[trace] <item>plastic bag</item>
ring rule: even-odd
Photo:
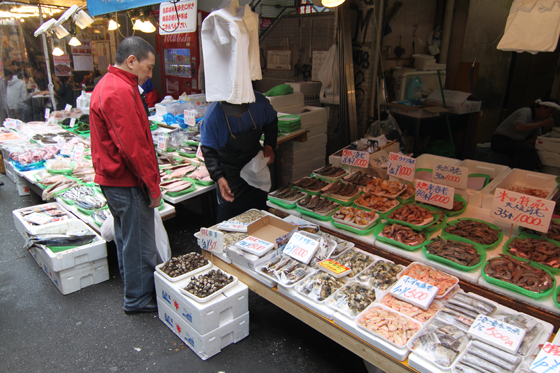
[[[333,44],[329,49],[324,62],[319,72],[318,77],[322,84],[320,92],[320,102],[328,104],[340,104],[339,81],[339,51],[337,45]]]
[[[259,153],[248,163],[244,166],[240,173],[241,178],[242,178],[250,185],[256,188],[261,189],[266,192],[269,192],[271,187],[271,176],[267,164],[269,157],[264,157],[263,151],[259,151]]]
[[[109,242],[114,240],[114,220],[112,215],[111,215],[106,218],[100,229],[100,232],[102,237],[105,241]]]
[[[164,226],[161,218],[157,210],[154,210],[155,237],[155,240],[158,253],[161,262],[167,262],[171,257],[171,251],[167,233]]]

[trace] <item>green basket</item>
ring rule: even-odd
[[[310,211],[305,210],[296,205],[296,209],[302,214],[313,218],[322,221],[327,221],[331,220],[332,216],[339,208],[339,207],[335,209],[330,213],[327,215],[323,216]]]
[[[354,207],[365,211],[375,211],[380,217],[384,219],[396,209],[400,206],[400,203],[396,205],[392,208],[389,210],[385,212],[382,212],[378,210],[368,207],[358,204],[355,200],[354,202]]]
[[[193,186],[185,190],[177,192],[167,192],[166,194],[171,197],[176,197],[184,195],[193,191],[197,188],[196,187],[193,183]]]
[[[177,151],[178,154],[184,157],[190,158],[194,158],[196,157],[196,153],[192,154],[187,153],[179,151]]]
[[[158,124],[156,123],[152,123],[150,126],[150,131],[153,131],[157,129],[158,128]]]
[[[414,194],[409,197],[405,199],[398,196],[396,199],[402,204],[409,204],[414,202],[415,198],[415,194]]]
[[[452,211],[444,209],[442,209],[442,210],[446,216],[451,217],[457,216],[463,214],[465,211],[467,207],[467,202],[461,195],[457,194],[455,194],[454,200],[457,201],[463,202],[463,207],[461,210],[457,211]]]
[[[200,142],[187,140],[186,142],[185,140],[185,144],[189,146],[196,146],[200,145]]]
[[[320,195],[321,193],[321,191],[311,191],[301,187],[296,186],[292,186],[298,189],[300,191],[305,193],[309,195]]]
[[[297,202],[296,202],[292,204],[287,204],[273,197],[267,196],[267,199],[272,203],[277,205],[286,209],[293,209],[297,207]]]
[[[343,224],[338,223],[333,219],[335,218],[331,218],[331,224],[335,227],[354,233],[358,235],[363,236],[370,234],[372,234],[376,227],[376,226],[381,219],[379,217],[376,221],[374,225],[370,228],[366,230],[363,230],[359,229]]]
[[[464,220],[471,220],[483,223],[494,229],[499,230],[498,239],[495,243],[489,245],[485,245],[466,239],[471,243],[479,245],[487,251],[493,249],[499,245],[502,241],[504,236],[503,232],[500,228],[493,224],[486,222],[482,220],[471,218],[465,218],[459,219],[447,223],[445,227],[442,228],[442,237],[461,237],[444,231],[449,226],[455,226],[459,221]]]
[[[45,168],[49,173],[54,174],[62,174],[67,175],[71,174],[74,168],[74,166],[71,166],[71,169],[67,170],[53,170],[46,168]]]
[[[160,204],[160,207],[159,205],[158,210],[161,210],[159,211],[163,210],[164,206],[164,202],[165,203],[162,197]]]
[[[550,274],[553,280],[553,286],[548,290],[542,293],[536,293],[510,283],[489,276],[485,273],[485,269],[489,262],[486,262],[482,268],[481,273],[485,280],[489,283],[504,288],[533,299],[541,299],[547,297],[553,293],[555,289],[556,285],[556,279],[550,272],[545,269],[536,266],[530,263],[531,266],[541,269]]]
[[[477,189],[479,190],[483,189],[490,181],[490,176],[486,174],[477,173],[473,173],[468,175],[469,178],[474,178],[478,177],[485,178],[485,182],[482,188],[481,189]]]
[[[203,181],[195,179],[192,179],[196,185],[205,186],[209,186],[214,184],[216,182],[212,181]]]
[[[479,263],[473,266],[464,266],[457,263],[451,260],[432,254],[428,253],[426,246],[435,241],[429,240],[422,245],[422,251],[427,259],[434,261],[439,262],[453,268],[463,272],[471,272],[478,269],[482,264],[486,262],[487,256],[486,251],[478,244],[473,244],[475,248],[480,256]],[[455,241],[472,244],[472,243],[465,239],[461,237],[457,238],[453,238],[443,237],[447,240]]]
[[[442,228],[447,222],[447,216],[441,211],[439,212],[443,214],[443,218],[441,222],[436,225],[436,224],[433,225],[424,230],[426,233],[430,233],[430,234],[435,232]]]
[[[544,238],[556,244],[556,243],[560,244],[560,241],[558,240],[554,240],[544,236],[546,235],[543,233],[539,235],[531,233],[525,232],[521,230],[522,226],[518,226],[518,232],[521,236],[522,235],[534,238]],[[558,223],[560,223],[560,219],[554,218],[552,218],[551,221],[555,221]]]
[[[507,254],[521,261],[534,263],[533,264],[536,266],[547,270],[555,275],[560,273],[560,268],[555,268],[539,262],[525,258],[521,258],[510,252],[510,248],[509,246],[512,241],[517,238],[522,239],[535,238],[528,235],[523,234],[515,237],[512,237],[503,245],[502,250],[504,254]],[[557,246],[557,241],[552,240],[544,238],[547,241],[552,243]]]
[[[560,291],[560,286],[558,286],[555,290],[553,294],[553,300],[556,307],[560,308],[560,303],[557,301],[558,295]]]
[[[347,201],[343,201],[329,196],[325,196],[327,199],[333,202],[335,202],[343,206],[348,207],[353,205],[355,200],[363,193],[361,192],[359,192],[356,196]]]
[[[429,227],[435,223],[435,216],[434,218],[432,213],[433,220],[429,223],[424,225],[417,225],[405,222],[399,220],[393,219],[388,218],[388,214],[385,219],[389,222],[394,224],[398,224],[412,228],[414,230],[420,231],[424,230]],[[426,208],[429,211],[434,212],[434,211],[428,208]],[[425,208],[423,205],[422,207]]]
[[[425,231],[418,232],[425,235],[426,240],[419,245],[411,246],[405,244],[380,235],[386,225],[390,224],[392,223],[384,223],[377,226],[373,232],[376,239],[387,244],[403,249],[407,251],[416,251],[422,248],[422,247],[429,238],[431,234]]]
[[[281,84],[274,87],[267,91],[264,95],[267,97],[281,96],[284,95],[291,94],[294,92],[293,87],[287,84]]]

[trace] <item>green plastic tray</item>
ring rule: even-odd
[[[555,290],[553,296],[553,300],[556,307],[560,308],[560,304],[557,299],[560,291],[560,286],[558,286]]]
[[[522,231],[521,228],[523,227],[519,226],[518,227],[518,232],[520,235],[524,235],[529,237],[536,238],[545,238],[551,241],[556,244],[556,243],[560,244],[560,241],[558,240],[554,240],[543,236],[545,236],[545,234],[544,233],[540,235],[530,233]],[[554,218],[550,219],[559,223],[560,223],[560,219]]]
[[[67,175],[71,174],[74,168],[72,165],[72,168],[69,170],[51,170],[47,168],[45,168],[49,173],[54,174],[62,174]]]
[[[214,184],[216,182],[212,181],[203,181],[195,179],[191,179],[193,180],[195,184],[203,186],[209,186]]]
[[[160,207],[159,205],[158,210],[162,210],[164,208],[164,204],[165,202],[162,197],[160,204]]]
[[[200,142],[194,141],[185,141],[186,146],[187,145],[193,146],[197,146],[201,143]]]
[[[437,225],[435,224],[431,226],[424,230],[427,234],[429,232],[430,234],[437,231],[447,224],[447,217],[444,213],[443,215],[443,218],[441,222],[438,224]]]
[[[287,204],[273,197],[267,196],[268,200],[277,205],[286,209],[293,209],[297,207],[297,202],[296,202],[292,204]]]
[[[73,249],[79,246],[48,246],[49,249],[54,253],[56,253]]]
[[[415,195],[413,194],[408,198],[404,199],[399,196],[396,198],[401,204],[406,204],[413,203],[415,199]]]
[[[434,240],[430,240],[423,243],[422,250],[427,259],[434,261],[439,262],[453,268],[463,272],[471,272],[478,269],[482,264],[486,262],[487,256],[486,251],[478,244],[473,244],[480,256],[479,263],[473,266],[464,266],[445,258],[432,254],[428,253],[426,246],[435,241]],[[447,237],[441,237],[446,240],[450,240],[455,241],[472,244],[472,243],[465,239],[461,237],[455,237],[451,238]]]
[[[548,290],[542,293],[536,293],[510,283],[488,276],[485,272],[485,269],[489,262],[486,262],[482,268],[481,272],[483,277],[488,282],[495,285],[512,291],[525,296],[529,297],[533,299],[539,299],[547,297],[553,293],[556,286],[556,279],[550,272],[545,269],[536,266],[530,263],[530,265],[537,268],[542,269],[550,274],[553,280],[553,286]]]
[[[375,223],[372,227],[366,230],[362,230],[343,224],[342,224],[335,222],[333,218],[331,218],[331,224],[335,227],[354,233],[361,236],[372,234],[376,227],[376,226],[381,219],[378,218]]]
[[[313,212],[305,210],[296,205],[296,209],[302,214],[313,218],[322,221],[326,221],[331,220],[332,216],[339,208],[333,210],[332,212],[325,216],[317,214]]]
[[[490,176],[486,174],[477,173],[473,173],[468,175],[469,178],[473,177],[473,178],[477,177],[481,177],[486,179],[486,180],[482,188],[478,190],[480,190],[484,188],[490,181]]]
[[[489,226],[494,229],[499,230],[498,240],[494,243],[489,245],[485,245],[469,240],[467,240],[471,243],[479,245],[487,251],[492,249],[498,246],[502,241],[504,236],[503,232],[500,228],[495,225],[482,220],[471,218],[464,218],[458,219],[447,223],[442,229],[442,237],[461,237],[444,231],[449,226],[455,226],[459,221],[464,220],[471,220],[483,223]]]
[[[181,196],[185,194],[189,193],[195,190],[196,188],[196,187],[193,183],[193,186],[185,190],[177,192],[167,192],[166,194],[170,196],[171,197],[176,197]]]
[[[407,251],[416,251],[422,248],[422,247],[426,241],[418,245],[413,246],[409,246],[405,244],[380,235],[383,230],[385,226],[393,223],[384,223],[377,226],[373,232],[373,233],[377,240],[399,248],[403,249]],[[426,235],[425,236],[427,241],[431,235],[424,230],[419,233]]]
[[[380,217],[384,219],[396,209],[400,206],[400,203],[395,206],[389,210],[385,212],[382,212],[378,210],[373,209],[369,207],[364,206],[359,204],[355,201],[354,202],[354,207],[362,210],[369,211],[375,211]]]
[[[327,196],[325,196],[327,199],[333,202],[335,202],[343,206],[347,207],[352,206],[354,202],[362,193],[363,192],[359,192],[356,196],[352,198],[348,201],[345,201],[339,200],[333,197]]]
[[[545,264],[524,258],[519,257],[514,254],[510,253],[510,248],[509,246],[512,241],[517,238],[522,239],[535,238],[528,235],[522,234],[516,237],[512,237],[503,245],[502,250],[504,254],[507,254],[521,261],[527,262],[529,261],[536,266],[547,270],[555,275],[560,273],[560,268],[551,267]],[[547,241],[559,246],[556,241],[544,238]]]
[[[184,157],[193,158],[197,157],[196,156],[196,152],[195,154],[191,154],[183,152],[177,151],[178,154]]]
[[[429,223],[421,226],[393,219],[389,219],[387,214],[387,216],[385,219],[389,222],[394,224],[394,223],[409,227],[415,230],[420,231],[424,230],[435,223],[435,218]],[[429,210],[433,213],[434,211],[428,208],[425,209]],[[421,207],[425,208],[425,206]],[[410,204],[413,205],[415,204]]]
[[[311,191],[304,188],[299,187],[297,186],[293,186],[296,188],[300,191],[308,194],[309,195],[320,195],[321,193],[321,191]]]
[[[157,129],[158,127],[158,125],[156,124],[151,124],[150,126],[150,130],[152,131]]]
[[[446,216],[451,217],[457,216],[463,214],[467,207],[467,202],[461,195],[457,194],[455,194],[455,198],[454,196],[455,201],[459,201],[463,202],[464,205],[462,209],[458,211],[452,211],[444,209],[442,209],[442,210]]]

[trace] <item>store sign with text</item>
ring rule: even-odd
[[[160,35],[196,32],[197,22],[197,0],[182,0],[175,3],[169,2],[160,3],[159,21],[160,31]]]

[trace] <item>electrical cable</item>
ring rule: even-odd
[[[149,16],[153,17],[157,24],[158,28],[169,33],[171,33],[177,30],[180,26],[180,22],[178,12],[177,5],[176,5],[179,0],[171,0],[170,3],[172,3],[174,6],[177,18],[177,25],[174,29],[170,31],[164,30],[164,29],[160,27],[159,23],[154,14],[152,10],[150,8],[149,15]]]

